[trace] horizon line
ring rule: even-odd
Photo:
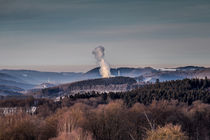
[[[5,66],[0,66],[0,70],[32,70],[36,71],[51,72],[82,72],[86,72],[92,69],[99,67],[98,65],[44,65],[46,66],[40,65],[18,65],[12,66],[9,65]],[[210,65],[197,65],[199,64],[191,65],[190,64],[186,65],[181,64],[179,65],[171,65],[169,66],[159,65],[155,64],[157,65],[110,65],[110,68],[119,68],[124,67],[141,68],[150,67],[156,69],[166,68],[171,69],[179,67],[193,66],[197,67],[201,67],[210,68]]]

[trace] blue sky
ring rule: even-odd
[[[161,67],[171,67],[187,65],[201,65],[210,67],[210,10],[210,0],[0,0],[0,68],[30,68],[44,70],[66,71],[74,69],[80,71],[88,70],[83,66],[94,66],[96,63],[91,53],[94,48],[100,45],[104,46],[106,50],[106,60],[113,66],[137,66],[142,67],[146,66]]]

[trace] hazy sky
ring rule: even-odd
[[[130,66],[133,65],[141,67],[147,66],[160,67],[171,67],[187,65],[201,65],[210,67],[210,0],[0,0],[0,68],[35,68],[36,65],[45,70],[50,69],[54,66],[58,69],[66,71],[73,66],[79,70],[83,70],[85,64],[93,66],[96,62],[91,52],[96,47],[100,45],[104,46],[106,50],[106,59],[112,65]]]

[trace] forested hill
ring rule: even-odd
[[[146,104],[150,104],[153,100],[158,100],[156,101],[163,100],[178,100],[179,102],[183,102],[187,103],[191,105],[193,101],[200,100],[205,103],[210,103],[210,80],[206,78],[207,79],[188,79],[172,81],[164,82],[161,83],[157,81],[155,84],[152,84],[146,85],[134,90],[126,92],[122,92],[114,93],[112,92],[108,94],[107,93],[99,94],[94,93],[94,95],[88,93],[81,95],[78,94],[74,96],[68,97],[71,98],[87,98],[97,96],[101,96],[105,101],[109,98],[114,99],[112,100],[118,99],[122,99],[129,106],[130,106],[137,102]]]
[[[116,85],[125,84],[131,84],[129,85],[136,83],[136,80],[132,78],[119,76],[119,77],[103,78],[96,79],[86,80],[81,81],[72,83],[71,86],[84,86],[99,85],[108,85],[112,84]]]
[[[201,79],[183,79],[185,80],[180,80],[164,82],[162,83],[156,82],[156,84],[151,85],[147,85],[141,88],[134,90],[130,92],[127,92],[123,95],[129,97],[125,98],[128,103],[131,101],[131,103],[134,102],[138,102],[146,104],[148,104],[152,102],[152,100],[177,100],[181,102],[186,102],[190,104],[194,101],[199,100],[203,101],[205,103],[210,103],[210,80],[206,79],[205,80]]]
[[[133,89],[135,86],[136,88],[136,80],[132,78],[119,76],[119,77],[102,78],[96,79],[85,80],[71,83],[59,85],[57,86],[44,89],[36,90],[37,91],[32,91],[29,94],[33,95],[37,97],[55,97],[65,95],[71,95],[77,93],[83,93],[93,91],[100,92],[109,92],[114,91],[112,92],[127,91]]]

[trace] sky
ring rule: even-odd
[[[96,67],[96,62],[92,54],[92,50],[100,45],[105,47],[105,58],[113,67],[122,66],[129,66],[142,67],[149,66],[158,68],[163,67],[173,67],[189,65],[193,65],[210,67],[210,0],[0,0],[0,68],[34,69],[48,71],[85,71],[92,67]]]

